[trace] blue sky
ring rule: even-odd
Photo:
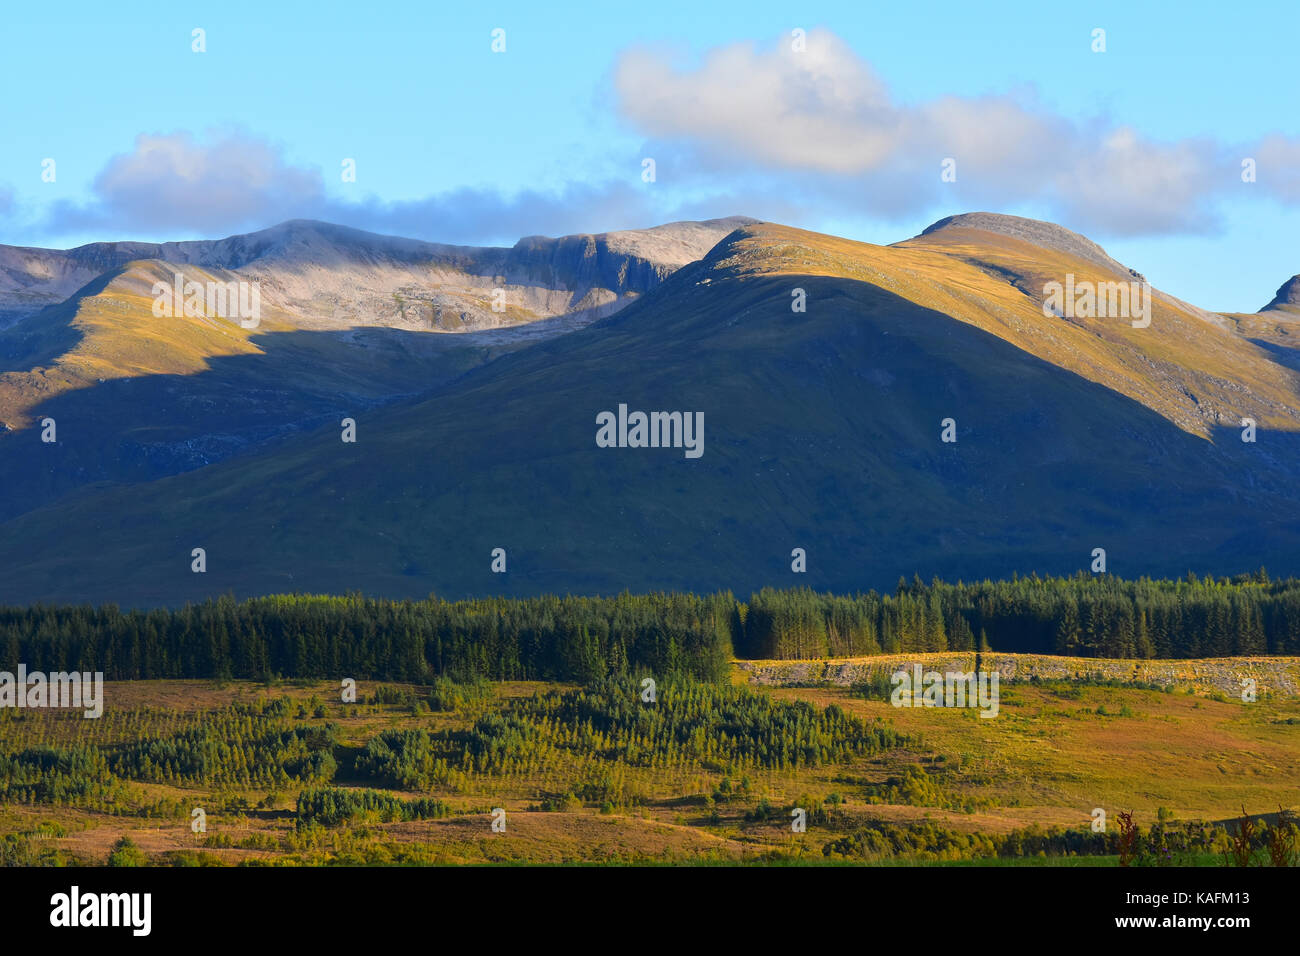
[[[102,239],[172,239],[222,236],[302,215],[439,241],[508,244],[521,236],[644,226],[673,219],[746,214],[878,243],[906,238],[941,216],[980,208],[1050,219],[1085,233],[1168,292],[1215,310],[1257,310],[1300,265],[1293,215],[1300,206],[1300,75],[1293,66],[1300,5],[1284,1],[1236,7],[1212,3],[690,3],[373,3],[22,4],[7,10],[0,51],[0,243],[61,246]],[[1240,161],[1257,160],[1257,182],[1241,182]],[[955,158],[957,182],[941,182],[940,163]],[[193,53],[191,30],[206,30],[206,53]],[[505,29],[506,52],[493,54],[491,30]],[[356,182],[340,181],[344,158],[356,160]],[[1106,30],[1106,52],[1092,52],[1094,28]],[[645,156],[656,161],[655,182],[641,180]],[[55,159],[55,182],[41,181],[46,158]],[[806,30],[805,50],[792,50],[794,28]]]

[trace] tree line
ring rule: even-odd
[[[431,685],[439,675],[458,680],[590,680],[634,671],[715,680],[726,676],[732,653],[731,628],[737,602],[730,594],[702,596],[677,592],[603,598],[565,597],[510,599],[395,601],[360,596],[281,595],[238,601],[228,596],[174,609],[124,610],[112,605],[0,607],[0,668],[14,672],[19,664],[46,671],[102,671],[107,679],[272,679],[276,678],[389,680]]]
[[[825,595],[808,589],[763,589],[743,603],[728,592],[704,596],[685,593],[512,599],[394,601],[360,596],[281,595],[238,601],[228,596],[174,609],[124,610],[112,605],[0,607],[0,670],[103,671],[107,679],[351,678],[432,684],[439,675],[455,679],[594,681],[607,676],[678,675],[709,681],[725,679],[731,658],[810,658],[897,653],[990,650],[1114,658],[1171,658],[1300,653],[1300,579],[1272,580],[1262,571],[1238,577],[1125,580],[1109,576],[1027,577],[972,583],[900,581],[894,594]]]
[[[1127,579],[1081,573],[1071,577],[1025,577],[973,583],[901,580],[893,596],[870,593],[847,596],[820,594],[807,589],[760,591],[737,610],[743,617],[735,644],[740,657],[776,659],[857,656],[898,653],[988,650],[1107,658],[1180,658],[1300,654],[1300,579],[1271,580],[1264,570],[1231,578],[1198,577],[1193,574],[1179,580]]]

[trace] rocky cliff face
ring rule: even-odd
[[[134,243],[101,243],[66,251],[6,246],[0,246],[0,329],[47,306],[60,303],[101,274],[120,267],[134,258],[147,257],[158,247]]]
[[[606,289],[618,295],[645,293],[674,270],[675,266],[611,248],[607,237],[588,235],[551,239],[532,237],[521,240],[507,255],[504,262],[505,278],[512,284],[527,284],[566,289],[579,293],[594,288]]]
[[[0,246],[0,327],[62,301],[99,276],[135,260],[162,260],[172,265],[224,269],[261,284],[263,300],[297,318],[303,328],[374,326],[457,332],[523,325],[541,319],[573,314],[588,319],[607,314],[651,289],[679,267],[702,256],[730,231],[753,220],[738,218],[675,223],[651,229],[556,238],[527,237],[511,248],[454,246],[380,235],[326,223],[298,219],[255,233],[218,240],[160,243],[95,243],[65,251]]]
[[[1278,310],[1300,312],[1300,275],[1295,275],[1279,288],[1273,300],[1260,311],[1264,312]]]

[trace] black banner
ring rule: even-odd
[[[983,934],[1005,941],[1007,932],[1058,934],[1054,938],[1133,938],[1146,941],[1182,941],[1193,935],[1224,945],[1293,925],[1297,885],[1296,869],[1158,869],[1011,867],[508,867],[449,868],[315,868],[37,869],[0,871],[10,941],[46,936],[113,939],[127,945],[258,941],[362,943],[408,929],[466,929],[496,943],[516,936],[524,944],[577,931],[583,939],[649,940],[694,924],[701,933],[713,925],[730,941],[769,942],[783,933],[873,941],[904,935],[928,947],[966,949]]]

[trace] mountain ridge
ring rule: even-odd
[[[32,478],[22,514],[9,514],[0,543],[3,600],[92,598],[150,605],[223,593],[362,590],[395,596],[612,592],[625,588],[751,589],[772,583],[840,589],[891,584],[901,572],[963,577],[1075,571],[1103,546],[1118,574],[1242,571],[1264,563],[1284,573],[1300,549],[1295,461],[1300,460],[1300,374],[1248,337],[1155,296],[1151,326],[1045,313],[1042,283],[1069,272],[1098,281],[1116,273],[1093,260],[986,230],[949,229],[882,247],[768,223],[742,225],[615,315],[472,363],[429,388],[371,411],[346,398],[319,403],[322,421],[263,449],[156,478],[61,489]],[[595,442],[597,414],[621,406],[703,413],[706,452],[697,460],[670,449],[602,448]],[[259,350],[214,360],[211,369],[173,381],[179,396],[202,395],[222,409],[224,382],[263,380],[284,338],[309,351],[336,334],[302,329],[256,337]],[[492,575],[487,557],[495,546],[508,549],[510,571]],[[793,547],[809,549],[808,577],[790,575]],[[338,423],[345,415],[357,421],[357,445],[341,444]],[[207,548],[207,574],[189,572],[190,548]],[[1257,420],[1261,441],[1243,444],[1239,421]],[[81,438],[46,452],[50,459],[81,453]],[[147,430],[140,400],[129,409],[136,437]],[[182,414],[165,427],[178,439],[191,419]],[[941,441],[941,423],[950,418],[956,443]],[[58,528],[78,528],[75,543],[60,538]],[[0,458],[24,435],[1,439]]]
[[[219,238],[161,242],[101,241],[66,249],[0,245],[0,329],[66,298],[103,273],[143,259],[238,271],[295,251],[294,261],[325,265],[350,260],[373,265],[384,260],[442,270],[441,280],[458,270],[522,287],[532,283],[559,285],[569,297],[541,302],[536,294],[525,296],[531,321],[573,313],[580,323],[610,314],[618,308],[620,295],[639,295],[675,269],[698,259],[734,228],[761,222],[750,217],[735,215],[716,219],[676,221],[646,228],[559,236],[523,236],[511,246],[455,245],[384,234],[320,220],[294,218],[256,231]],[[914,236],[891,245],[955,242],[972,232],[996,235],[1067,254],[1128,278],[1146,281],[1140,272],[1113,259],[1095,241],[1056,223],[991,212],[967,212],[941,217]],[[512,324],[492,319],[479,301],[466,298],[462,289],[460,300],[431,305],[429,328],[439,331],[472,331]],[[1300,311],[1300,277],[1289,278],[1259,313]],[[312,315],[318,328],[324,321],[359,317],[358,300]],[[400,308],[378,324],[416,328]],[[291,310],[304,304],[288,296],[280,303]],[[478,282],[474,296],[481,301],[488,286]],[[274,296],[277,277],[267,274]],[[418,277],[405,276],[412,285],[420,286]],[[635,281],[627,282],[629,262]],[[598,256],[614,261],[593,264]],[[441,321],[443,311],[457,313]],[[1208,319],[1219,314],[1200,310]],[[399,294],[384,286],[384,295]],[[374,298],[364,304],[374,311]]]
[[[556,237],[525,237],[511,247],[456,246],[380,234],[316,220],[290,220],[265,229],[218,239],[160,243],[118,242],[92,243],[65,250],[0,245],[0,327],[27,318],[45,306],[59,303],[101,274],[138,260],[155,259],[181,266],[225,269],[264,283],[266,297],[288,311],[304,313],[300,324],[375,324],[449,331],[489,328],[511,323],[492,310],[491,294],[499,279],[518,321],[584,312],[607,314],[625,297],[641,294],[672,271],[699,255],[747,216],[695,222],[675,222],[645,229]],[[404,291],[415,300],[427,300],[431,312],[427,320],[408,319],[402,305],[384,302],[385,297],[400,297]],[[328,285],[335,301],[316,302],[320,284]],[[360,294],[347,295],[348,283],[361,286]],[[445,308],[449,322],[438,322]]]

